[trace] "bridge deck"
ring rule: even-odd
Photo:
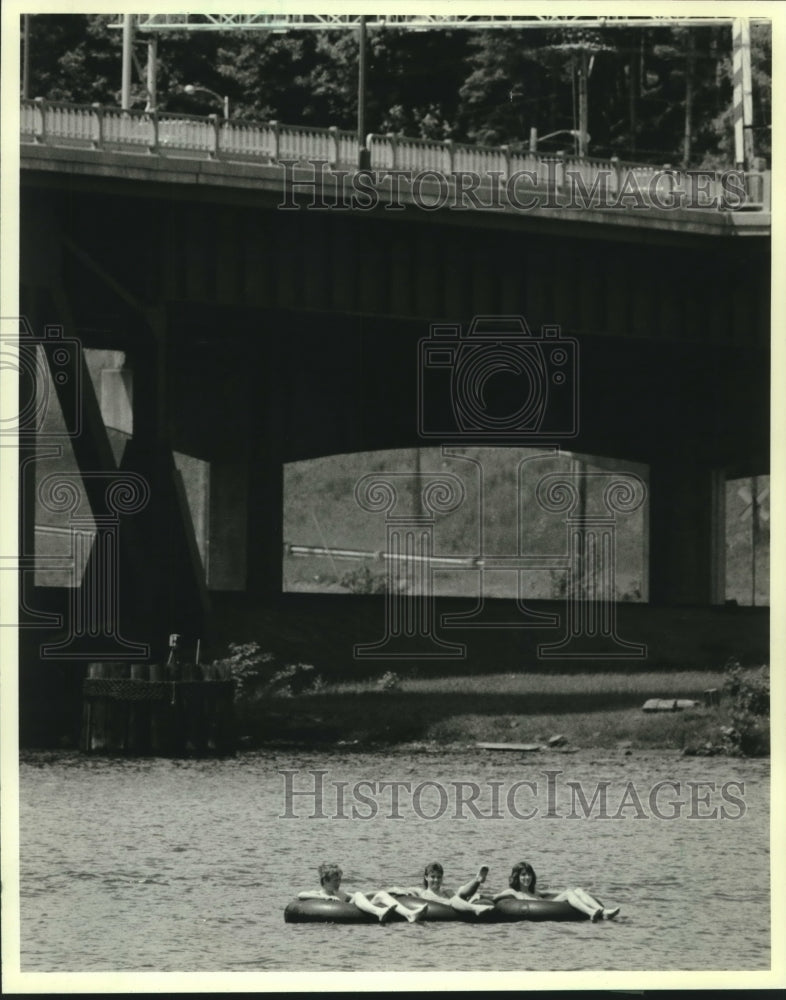
[[[563,154],[547,156],[516,150],[370,134],[365,168],[357,168],[361,154],[354,134],[336,129],[281,126],[277,123],[226,122],[214,116],[203,118],[36,101],[21,102],[21,168],[137,180],[243,188],[269,192],[292,209],[303,202],[319,209],[400,210],[411,204],[427,211],[447,209],[484,216],[541,217],[598,225],[731,235],[770,235],[770,172],[683,171],[610,159],[579,158]]]

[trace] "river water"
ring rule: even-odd
[[[352,970],[762,970],[770,966],[769,891],[769,770],[767,761],[681,757],[665,752],[583,751],[578,754],[422,750],[377,753],[270,750],[219,760],[103,759],[64,753],[26,753],[20,767],[21,959],[22,972]],[[473,927],[464,923],[368,925],[286,925],[283,908],[299,889],[316,887],[319,862],[338,860],[348,890],[417,883],[425,862],[442,861],[447,887],[456,887],[486,862],[491,870],[487,885],[493,892],[505,888],[511,864],[522,859],[534,864],[542,889],[581,885],[622,909],[616,922],[520,923]]]

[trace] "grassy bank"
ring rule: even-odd
[[[627,673],[513,674],[399,679],[393,674],[376,681],[319,685],[301,694],[244,700],[238,704],[239,725],[247,743],[254,745],[283,740],[370,745],[424,741],[444,745],[466,745],[480,741],[542,743],[557,734],[567,737],[566,748],[613,748],[624,742],[635,748],[681,748],[720,744],[720,728],[729,724],[729,706],[726,699],[711,708],[704,705],[704,690],[723,687],[723,672],[688,671],[634,672]],[[675,712],[643,713],[642,704],[652,697],[699,700],[699,707]]]

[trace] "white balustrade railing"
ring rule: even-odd
[[[38,99],[21,101],[20,127],[22,142],[68,147],[126,151],[143,150],[154,155],[216,158],[256,162],[321,160],[331,165],[358,169],[359,149],[356,134],[338,129],[280,125],[276,122],[259,123],[167,113],[69,104]],[[509,148],[462,144],[446,141],[373,134],[368,137],[366,166],[376,170],[435,171],[455,183],[455,174],[464,173],[479,176],[482,185],[515,182],[516,175],[528,178],[530,188],[571,190],[609,196],[628,194],[627,207],[636,206],[636,190],[644,193],[649,204],[667,206],[675,192],[692,193],[695,206],[696,182],[688,173],[666,167],[625,162],[614,158],[583,158],[566,154],[539,154]],[[752,171],[745,174],[746,209],[770,212],[770,171]],[[727,193],[722,174],[701,174],[701,203],[714,207]]]
[[[162,146],[168,150],[181,150],[186,152],[209,153],[213,150],[215,142],[215,124],[213,120],[207,122],[202,118],[187,116],[147,115],[150,125],[157,124],[157,147]]]
[[[338,133],[338,162],[342,164],[352,164],[354,167],[358,162],[358,145],[356,135],[352,133],[342,131]]]
[[[271,138],[273,130],[270,126],[253,124],[240,121],[234,121],[221,125],[221,150],[229,156],[235,155],[245,158],[256,158],[263,159],[270,158],[270,152],[274,144]]]
[[[505,159],[506,151],[504,147],[500,148],[455,144],[453,155],[453,169],[457,172],[463,171],[485,175],[502,170],[506,175],[510,172],[506,169]],[[502,154],[502,162],[499,158]]]
[[[151,148],[155,143],[155,136],[153,124],[149,117],[139,113],[130,116],[125,120],[118,116],[97,111],[96,116],[96,123],[98,130],[95,141],[96,148],[105,148],[109,146],[128,146],[146,148]]]

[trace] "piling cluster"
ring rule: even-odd
[[[224,756],[235,752],[234,700],[234,681],[221,675],[215,667],[193,663],[139,664],[105,662],[89,664],[87,675],[83,682],[83,709],[81,748],[85,753],[118,753],[172,757],[183,756]]]

